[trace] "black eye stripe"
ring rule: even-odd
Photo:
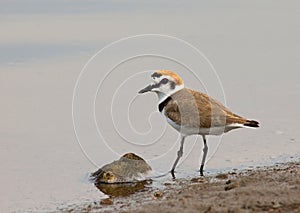
[[[170,81],[166,78],[163,78],[160,82],[161,84],[165,84],[169,82]]]
[[[175,89],[175,85],[176,87],[175,82],[171,81],[170,89],[171,87],[171,89]]]

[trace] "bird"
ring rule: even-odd
[[[204,143],[203,150],[203,154],[200,166],[200,176],[204,176],[203,171],[206,158],[208,152],[207,139],[207,135],[221,135],[235,129],[247,127],[252,128],[259,128],[259,121],[247,119],[232,112],[218,101],[204,93],[186,88],[182,79],[178,74],[170,70],[156,70],[151,76],[152,83],[142,89],[138,93],[140,94],[148,92],[153,92],[157,94],[159,100],[158,107],[159,112],[165,117],[168,123],[180,133],[180,147],[177,153],[177,157],[170,171],[174,179],[175,177],[175,169],[179,161],[183,154],[183,149],[185,138],[191,135],[201,135]]]

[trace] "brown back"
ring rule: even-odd
[[[208,128],[213,127],[224,126],[229,124],[236,123],[244,124],[246,121],[246,119],[240,116],[233,113],[220,103],[216,100],[203,93],[202,93],[185,88],[170,96],[173,98],[169,101],[165,107],[165,113],[171,120],[180,125],[199,128]]]

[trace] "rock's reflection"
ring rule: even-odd
[[[113,184],[101,183],[95,184],[98,189],[102,192],[112,197],[124,197],[133,194],[138,191],[146,190],[147,188],[151,183],[151,181],[140,181],[142,182],[128,183],[117,183]]]

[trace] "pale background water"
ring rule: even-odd
[[[87,181],[87,175],[101,166],[118,158],[123,153],[133,151],[147,159],[155,171],[162,173],[168,171],[175,157],[179,145],[177,132],[167,125],[157,111],[157,99],[154,94],[137,95],[137,91],[148,83],[151,69],[174,69],[184,78],[186,86],[206,92],[220,100],[236,113],[260,121],[261,128],[254,130],[247,129],[235,131],[223,136],[221,142],[219,137],[209,137],[209,159],[205,171],[211,173],[222,170],[268,164],[285,160],[300,155],[299,111],[300,69],[300,4],[296,1],[196,1],[173,3],[166,1],[96,1],[92,0],[60,1],[16,1],[2,0],[0,10],[0,95],[1,99],[0,122],[0,170],[0,212],[53,211],[57,208],[97,200],[105,196]],[[145,33],[152,33],[174,36],[185,40],[203,52],[214,66],[224,89],[218,84],[214,75],[210,76],[212,69],[204,59],[186,51],[179,43],[173,45],[163,38],[157,43],[143,39],[112,47],[90,63],[86,70],[90,75],[84,75],[75,97],[74,120],[81,150],[74,132],[72,116],[72,98],[77,79],[86,62],[99,50],[110,43],[125,37]],[[187,139],[185,150],[185,160],[177,169],[179,177],[196,176],[202,152],[201,138],[193,137]],[[150,53],[159,48],[167,55],[176,57],[186,64],[199,63],[192,68],[199,80],[181,65],[161,57],[143,57],[125,62],[112,71],[99,87],[101,80],[113,65],[138,52]],[[94,118],[98,125],[102,138],[97,131]],[[95,117],[92,109],[95,97]]]

